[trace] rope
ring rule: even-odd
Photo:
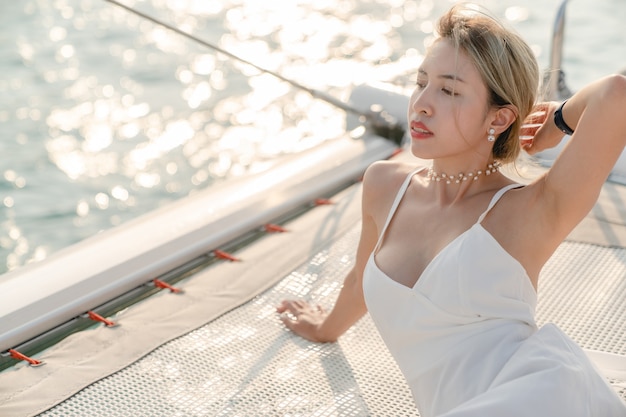
[[[193,41],[235,60],[250,66],[260,71],[271,75],[291,85],[296,88],[307,92],[314,97],[324,101],[347,112],[352,113],[363,118],[368,126],[373,129],[375,133],[400,145],[405,132],[403,126],[392,116],[388,113],[380,109],[363,112],[321,91],[307,87],[274,71],[262,67],[252,62],[234,54],[216,45],[206,41],[167,23],[161,21],[149,15],[121,3],[116,0],[104,0],[167,29],[168,29]]]

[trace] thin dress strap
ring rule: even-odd
[[[384,235],[408,187],[413,176],[427,168],[428,167],[421,167],[416,169],[409,173],[403,183],[399,189],[397,193],[394,201],[389,211],[386,221],[382,230],[379,235],[377,243],[374,249],[374,253],[378,250],[383,240]]]
[[[523,187],[523,184],[510,184],[497,191],[495,195],[492,198],[486,210],[482,213],[477,222],[477,223],[481,223],[489,212],[497,203],[504,194],[511,189]]]

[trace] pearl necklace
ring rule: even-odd
[[[488,176],[498,171],[502,164],[498,161],[493,161],[495,162],[489,164],[485,170],[477,170],[466,174],[464,173],[460,173],[455,176],[453,175],[448,175],[444,173],[439,173],[430,168],[427,175],[429,180],[438,182],[445,181],[446,184],[450,184],[453,182],[457,184],[465,181],[472,180],[476,181],[483,173]]]

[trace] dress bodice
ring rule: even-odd
[[[368,285],[381,285],[389,288],[395,295],[416,293],[427,298],[433,305],[446,312],[454,315],[454,321],[461,320],[471,322],[498,319],[516,320],[534,326],[534,312],[536,304],[536,293],[523,266],[505,250],[493,236],[483,227],[482,222],[487,214],[507,191],[521,186],[517,184],[509,185],[496,192],[486,208],[474,225],[446,245],[428,264],[412,288],[408,288],[394,280],[378,267],[376,260],[376,254],[382,245],[387,230],[412,178],[420,170],[416,170],[409,175],[399,189],[366,267],[364,278]],[[415,308],[413,303],[409,303],[410,308]]]

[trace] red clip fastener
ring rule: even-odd
[[[13,349],[9,349],[8,351],[13,358],[18,360],[22,360],[27,362],[32,366],[34,367],[42,365],[45,362],[31,358]]]
[[[220,250],[214,250],[213,252],[216,257],[220,259],[227,260],[233,262],[240,261],[240,259],[231,254],[228,253]]]
[[[90,319],[96,321],[104,323],[107,327],[113,327],[118,325],[114,322],[101,316],[93,311],[88,311],[87,313]]]
[[[329,199],[324,199],[320,198],[313,201],[316,206],[325,205],[330,205],[335,204]]]
[[[266,224],[264,227],[266,232],[271,233],[283,233],[288,231],[288,230],[279,225],[273,224]]]
[[[153,284],[157,287],[163,289],[168,289],[173,293],[182,293],[182,289],[173,286],[163,281],[158,279],[153,279]]]

